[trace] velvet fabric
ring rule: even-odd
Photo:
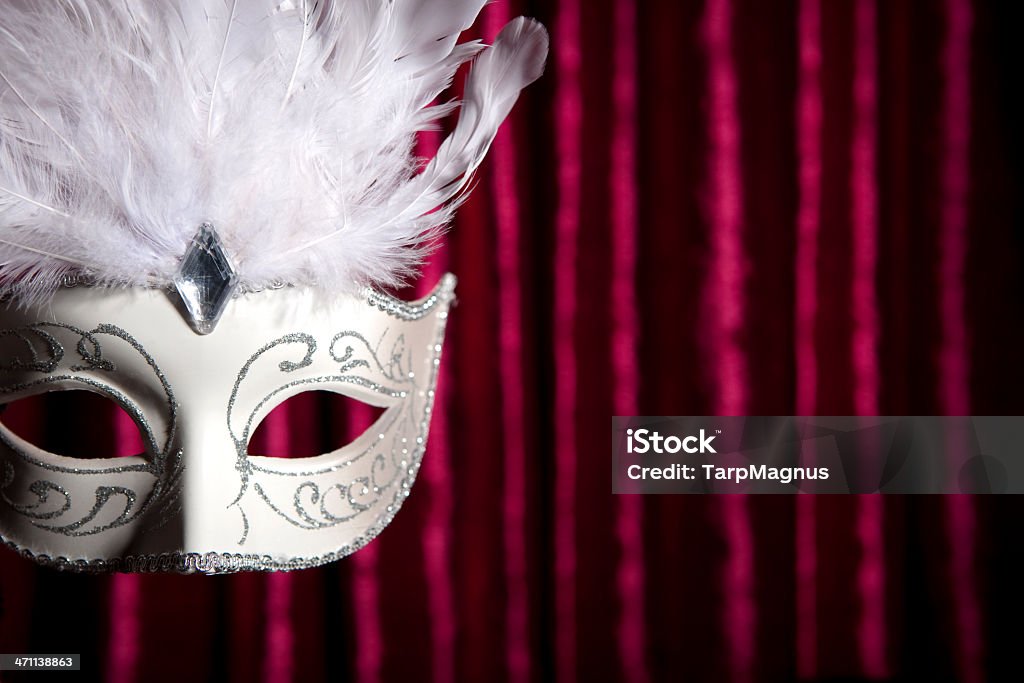
[[[534,15],[549,27],[553,47],[545,77],[525,92],[478,176],[476,190],[409,296],[428,290],[446,269],[459,275],[429,446],[412,496],[378,540],[345,560],[317,569],[275,574],[83,576],[40,568],[7,549],[0,550],[0,652],[83,654],[82,680],[131,681],[556,681],[1000,680],[1018,666],[1022,505],[1018,497],[778,496],[612,496],[608,465],[612,414],[1021,414],[1024,232],[1021,221],[1019,38],[1010,3],[908,0],[500,1],[486,7],[474,31],[487,39],[516,14]],[[1,419],[45,447],[98,454],[131,452],[135,428],[107,405],[72,406],[66,396],[10,407]],[[372,422],[372,410],[311,393],[291,400],[267,417],[251,452],[308,456],[339,445]],[[421,140],[424,156],[437,147],[440,132]]]

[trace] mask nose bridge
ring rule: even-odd
[[[184,464],[181,494],[182,549],[186,552],[200,553],[225,550],[227,546],[233,546],[243,537],[244,525],[241,509],[232,506],[244,486],[244,473],[238,469],[238,449],[228,425],[227,410],[228,399],[215,379],[224,372],[211,367],[205,372],[193,372],[178,380],[179,392],[177,447],[181,449]]]

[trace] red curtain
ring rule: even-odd
[[[1019,194],[1022,112],[1013,3],[913,0],[500,1],[486,7],[474,31],[487,39],[516,14],[536,15],[551,31],[552,51],[545,77],[525,93],[480,173],[475,191],[416,289],[423,292],[447,269],[460,276],[427,455],[412,496],[383,536],[351,557],[329,566],[287,574],[82,576],[39,568],[6,549],[0,551],[0,652],[81,652],[84,679],[108,681],[533,681],[1001,680],[1018,668],[1022,505],[1017,497],[612,496],[608,465],[610,416],[617,414],[1022,414],[1024,245]],[[255,447],[310,453],[342,441],[373,417],[313,395],[290,401],[270,416]],[[4,417],[45,444],[67,439],[57,397]],[[118,449],[132,437],[113,416],[100,436]],[[422,139],[424,154],[438,145],[435,133]]]

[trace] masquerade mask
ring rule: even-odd
[[[416,476],[425,445],[444,328],[455,279],[448,275],[429,297],[411,305],[378,293],[339,297],[328,303],[309,291],[287,290],[248,295],[232,303],[214,334],[197,336],[183,320],[169,297],[158,291],[75,288],[59,292],[47,306],[5,311],[6,329],[0,331],[5,362],[0,367],[0,401],[6,402],[48,391],[82,389],[102,394],[117,402],[136,422],[147,452],[136,457],[80,460],[46,452],[0,425],[0,500],[5,507],[0,533],[10,544],[29,550],[41,560],[62,563],[81,558],[80,567],[161,570],[292,569],[323,563],[351,553],[372,539],[397,513]],[[287,398],[312,389],[336,392],[386,409],[371,429],[341,449],[312,458],[286,459],[248,455],[249,439],[262,418]]]
[[[175,0],[156,2],[65,0],[5,5],[0,23],[0,405],[49,391],[87,390],[113,399],[133,418],[146,449],[138,457],[81,460],[49,453],[0,425],[0,541],[40,561],[75,569],[217,571],[300,568],[330,561],[361,548],[389,522],[409,493],[425,447],[438,362],[455,279],[447,275],[428,298],[408,304],[380,292],[411,275],[430,242],[447,224],[520,90],[540,75],[548,44],[543,27],[522,17],[508,24],[491,47],[456,40],[475,20],[484,0],[445,2]],[[310,458],[282,459],[249,455],[249,438],[264,416],[289,397],[313,389],[334,392],[385,409],[371,429],[341,449]],[[455,129],[426,164],[412,156],[417,134],[451,112],[458,103],[433,104],[460,66],[474,57]]]

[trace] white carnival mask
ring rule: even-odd
[[[135,457],[82,461],[46,452],[0,425],[0,541],[42,562],[82,570],[205,571],[300,568],[333,560],[361,547],[385,527],[410,491],[424,450],[446,318],[455,282],[447,275],[430,297],[410,305],[380,293],[408,281],[467,195],[474,175],[521,89],[542,75],[548,34],[537,22],[519,16],[504,27],[490,47],[477,40],[458,43],[488,0],[245,0],[55,0],[6,4],[0,12],[0,405],[44,392],[82,389],[109,396],[135,420],[147,451]],[[373,428],[342,449],[310,458],[282,459],[249,455],[248,440],[264,415],[292,395],[313,389],[339,393],[384,409]],[[458,122],[430,160],[416,157],[418,136],[459,108]],[[443,100],[458,69],[470,61],[460,103]]]
[[[5,309],[0,316],[0,405],[45,392],[80,389],[95,392],[114,400],[135,420],[147,452],[134,457],[82,460],[51,453],[23,440],[0,423],[0,537],[42,561],[82,569],[217,571],[302,568],[334,560],[361,548],[389,523],[408,495],[424,452],[446,319],[455,282],[449,274],[427,298],[411,304],[374,292],[328,300],[311,292],[286,289],[245,295],[231,302],[213,334],[197,336],[166,293],[154,290],[110,290],[77,286],[59,292],[46,306]],[[314,390],[333,391],[385,409],[372,428],[347,446],[313,458],[283,459],[248,454],[249,439],[264,416],[291,396]]]

